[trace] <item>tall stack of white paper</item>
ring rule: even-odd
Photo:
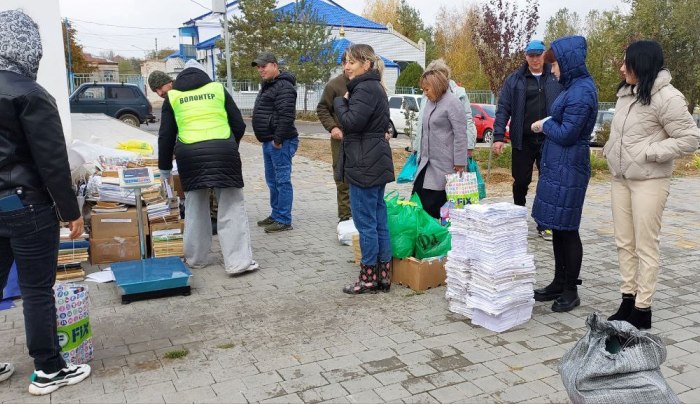
[[[449,254],[446,266],[447,278],[447,286],[446,297],[451,311],[471,318],[473,324],[482,326],[493,331],[501,332],[527,321],[530,317],[534,303],[533,292],[535,269],[533,256],[527,254],[527,209],[510,203],[468,205],[461,209],[455,209],[450,212],[452,240],[452,249]]]

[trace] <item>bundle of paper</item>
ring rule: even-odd
[[[450,210],[452,242],[452,249],[448,255],[446,297],[450,302],[449,307],[451,311],[471,318],[473,324],[482,326],[493,331],[501,332],[527,321],[530,317],[534,303],[533,290],[535,271],[533,256],[527,254],[527,212],[526,208],[507,203],[468,205],[461,209]]]
[[[121,203],[102,201],[98,201],[95,206],[92,207],[92,213],[100,213],[121,212],[127,212],[127,206]]]
[[[88,257],[89,242],[86,238],[86,234],[74,240],[69,239],[69,229],[62,228],[60,234],[60,239],[57,264],[57,280],[71,280],[82,279],[86,276],[82,266],[82,262],[87,261]]]
[[[152,250],[155,257],[166,257],[175,256],[180,257],[184,256],[183,231],[183,224],[178,221],[173,221],[175,222],[160,224],[154,224],[151,228],[151,236]]]

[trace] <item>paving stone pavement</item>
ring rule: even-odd
[[[420,294],[396,285],[386,294],[351,296],[341,293],[342,286],[357,276],[351,247],[339,246],[336,239],[335,189],[329,165],[297,157],[294,162],[294,231],[267,235],[254,222],[269,214],[260,147],[245,142],[241,145],[246,183],[245,192],[255,256],[261,266],[259,271],[236,277],[227,277],[220,263],[194,271],[192,295],[122,304],[114,284],[90,284],[91,316],[95,347],[92,376],[85,382],[58,390],[50,396],[32,397],[26,391],[32,365],[26,350],[21,308],[0,312],[0,359],[13,361],[17,367],[16,375],[0,385],[0,403],[214,403],[218,402],[353,403],[392,402],[401,403],[496,402],[568,402],[557,369],[561,357],[585,332],[584,318],[595,310],[607,315],[617,309],[619,296],[616,252],[613,243],[608,182],[592,182],[587,196],[581,231],[584,248],[582,306],[568,313],[552,313],[548,304],[537,303],[530,322],[500,334],[471,325],[469,321],[448,311],[443,286]],[[653,308],[653,330],[667,343],[668,358],[661,370],[683,402],[700,402],[700,299],[698,292],[700,257],[700,214],[696,208],[700,195],[700,178],[674,178],[661,238],[663,267]],[[551,244],[538,238],[531,222],[529,248],[536,257],[539,286],[551,280],[553,264]],[[185,348],[190,354],[180,359],[166,359],[167,352]],[[393,184],[388,189],[400,189],[406,196],[410,187]]]

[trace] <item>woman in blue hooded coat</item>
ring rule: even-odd
[[[553,229],[553,246],[555,266],[554,279],[547,287],[535,290],[535,301],[555,300],[551,309],[556,312],[570,311],[580,304],[577,288],[583,253],[582,243],[579,234],[579,228],[585,195],[590,176],[590,161],[589,138],[594,126],[598,110],[597,89],[585,65],[587,46],[585,38],[577,35],[556,39],[545,54],[545,63],[552,63],[552,71],[564,89],[551,106],[551,116],[532,124],[533,132],[545,134],[538,184],[531,215],[540,227]]]

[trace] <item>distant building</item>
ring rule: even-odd
[[[118,62],[108,59],[94,56],[89,53],[83,53],[85,59],[88,64],[96,69],[92,73],[92,79],[95,81],[105,81],[114,82],[119,80],[119,73]]]
[[[386,67],[384,79],[390,93],[394,92],[396,79],[399,73],[399,67],[414,61],[425,68],[425,44],[423,40],[416,43],[393,30],[391,25],[386,26],[349,12],[332,0],[310,0],[318,15],[332,30],[329,40],[333,40],[333,47],[341,53],[352,43],[363,43],[371,45],[384,60]],[[221,15],[210,12],[186,21],[179,30],[180,44],[178,51],[168,56],[167,60],[175,59],[183,62],[194,58],[202,64],[213,79],[217,79],[216,66],[223,58],[222,52],[216,46],[217,40],[221,39],[222,28],[220,23]],[[227,3],[229,17],[240,14],[238,0]],[[282,0],[276,11],[280,13],[288,11],[294,6],[294,1]],[[339,55],[336,75],[342,71]],[[257,91],[257,87],[243,90]],[[231,40],[235,42],[235,34]]]

